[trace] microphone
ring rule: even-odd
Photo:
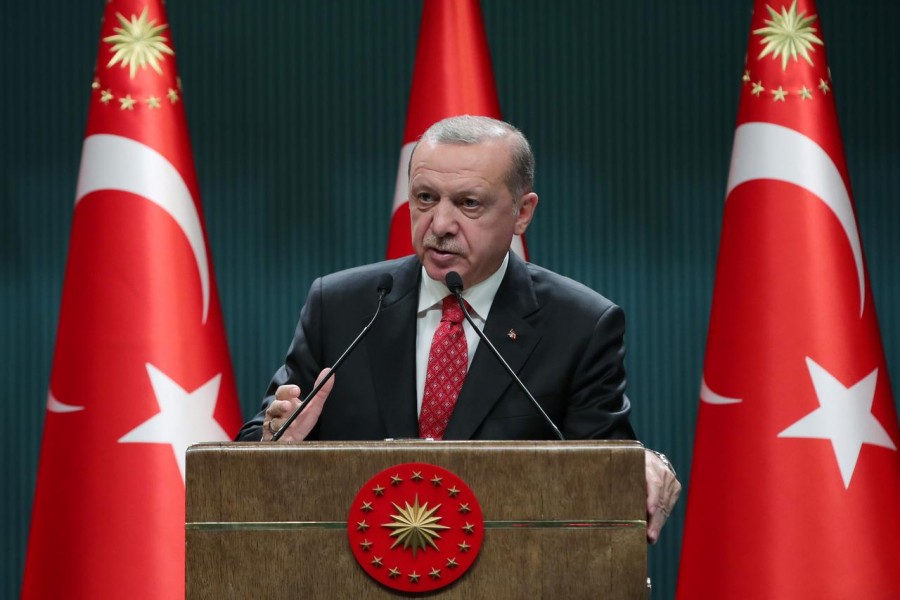
[[[513,380],[534,406],[548,425],[560,440],[565,441],[565,437],[539,404],[524,384],[504,359],[500,353],[481,330],[474,322],[466,307],[465,303],[462,297],[463,283],[461,276],[456,271],[450,271],[445,277],[445,285],[456,298],[466,319],[482,341],[490,350],[499,361]]]
[[[369,322],[329,370],[325,376],[311,391],[273,436],[272,441],[278,441],[312,399],[332,376],[346,358],[355,348],[369,330],[377,318],[383,305],[384,297],[391,292],[393,284],[393,276],[388,273],[383,273],[379,278],[377,283],[378,303],[375,313]]]

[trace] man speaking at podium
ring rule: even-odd
[[[625,389],[623,311],[598,293],[570,279],[527,263],[509,250],[513,236],[524,234],[534,215],[539,198],[533,190],[534,158],[526,137],[510,124],[485,117],[461,116],[443,120],[428,128],[411,155],[409,174],[409,204],[415,256],[355,268],[319,278],[312,285],[284,364],[274,375],[260,413],[244,425],[237,439],[248,441],[270,440],[300,403],[301,389],[310,391],[371,319],[380,294],[384,296],[383,308],[366,331],[366,336],[281,436],[280,440],[374,440],[411,438],[509,440],[554,439],[554,422],[566,439],[634,439]],[[648,488],[648,539],[654,543],[682,488],[666,458],[649,450],[645,453]],[[462,307],[445,283],[451,271],[462,277],[462,296],[473,321],[518,376],[546,414],[540,412],[462,315]]]

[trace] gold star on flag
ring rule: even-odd
[[[129,66],[129,76],[133,79],[138,69],[142,69],[149,65],[158,74],[163,74],[159,62],[165,60],[164,54],[174,55],[173,51],[166,43],[166,38],[160,34],[169,26],[156,24],[156,20],[147,21],[147,7],[145,6],[139,18],[132,14],[130,22],[121,13],[115,13],[122,27],[114,28],[116,35],[106,37],[102,40],[113,45],[110,51],[115,54],[106,66],[109,68],[120,62],[122,67]]]
[[[812,99],[812,94],[810,90],[804,85],[799,92],[798,92],[803,100]]]
[[[105,104],[108,104],[114,97],[109,89],[101,91],[100,101]]]
[[[753,85],[753,89],[751,91],[752,94],[758,97],[761,93],[765,91],[765,89],[762,85],[761,80],[757,82],[756,81]]]
[[[100,88],[100,84],[99,79],[95,77],[91,85],[92,89],[96,90]]]
[[[393,486],[397,486],[401,484],[403,480],[400,476],[395,474],[396,475],[391,476],[391,483]]]
[[[432,579],[440,579],[441,575],[440,570],[436,568],[432,568],[429,574]]]
[[[365,539],[360,544],[361,548],[362,547],[363,551],[368,552],[371,548],[372,544],[369,540]]]
[[[385,488],[379,485],[376,485],[376,487],[372,489],[372,490],[376,496],[383,496]]]
[[[436,487],[441,485],[442,477],[436,475],[429,481]]]
[[[177,91],[169,87],[168,91],[167,96],[171,103],[173,104],[177,102],[179,100],[179,96]]]
[[[469,544],[464,541],[458,544],[460,551],[465,553],[468,552],[471,547]]]
[[[454,568],[458,567],[458,563],[455,558],[456,557],[453,557],[449,558],[446,564],[446,567],[450,568]]]
[[[456,497],[460,492],[460,490],[454,486],[452,486],[452,487],[448,489],[448,494],[449,492],[450,497]]]
[[[361,510],[365,512],[369,512],[373,510],[373,506],[371,502],[364,501],[361,507]]]
[[[411,583],[417,583],[420,577],[421,576],[414,571],[408,575]]]
[[[359,522],[357,522],[357,530],[360,531],[366,531],[370,526],[365,522],[367,521],[363,520]]]
[[[746,69],[742,77],[742,81],[745,83],[749,83],[751,80],[750,73],[749,69]]]
[[[149,96],[146,101],[147,104],[150,109],[158,109],[160,106],[160,99],[154,96]]]
[[[379,557],[375,556],[371,562],[371,564],[377,568],[379,568],[383,566],[382,557]]]
[[[389,577],[394,578],[398,578],[401,574],[400,570],[396,567],[392,567],[389,571]]]
[[[829,92],[830,88],[828,84],[824,79],[820,79],[819,86],[818,84],[819,89],[824,93],[822,94],[826,94]]]
[[[122,110],[133,110],[134,105],[135,101],[130,95],[126,95],[124,98],[120,98],[119,101],[121,105],[120,108]]]
[[[423,478],[421,474],[421,471],[414,471],[411,477],[412,480],[417,482],[422,480]]]
[[[797,2],[794,0],[789,9],[783,7],[780,14],[769,6],[766,7],[771,18],[765,21],[767,27],[754,30],[753,33],[762,37],[760,43],[766,46],[757,58],[761,59],[770,54],[774,60],[781,56],[783,72],[785,70],[790,59],[797,61],[799,56],[803,58],[812,66],[813,62],[810,56],[809,52],[814,50],[813,44],[824,45],[821,39],[815,36],[816,28],[811,25],[817,19],[816,14],[806,18],[806,12],[797,14]]]
[[[773,101],[780,101],[785,102],[785,97],[790,93],[784,90],[783,90],[782,86],[779,86],[778,89],[772,91],[773,97]]]

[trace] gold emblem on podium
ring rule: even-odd
[[[350,546],[361,568],[382,585],[404,592],[429,592],[451,584],[462,576],[475,562],[483,540],[484,524],[480,506],[473,492],[459,477],[443,468],[423,463],[407,463],[387,468],[362,485],[350,508],[348,534]]]

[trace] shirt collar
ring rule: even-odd
[[[476,315],[485,320],[508,267],[509,257],[508,252],[499,268],[485,280],[469,288],[463,290],[462,295]],[[423,265],[419,289],[418,315],[442,303],[443,298],[451,293],[444,283],[433,279],[428,275]]]

